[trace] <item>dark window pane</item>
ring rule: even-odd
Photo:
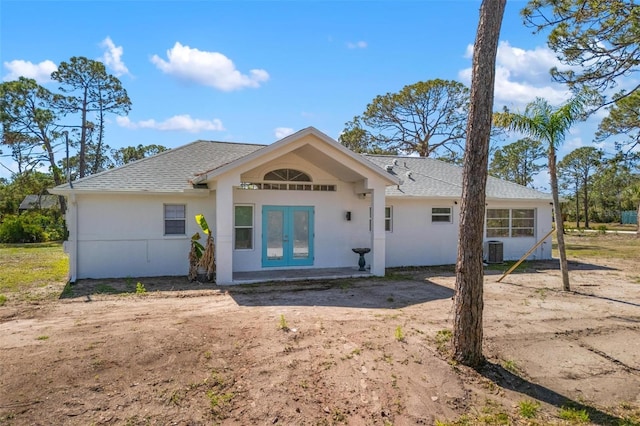
[[[432,222],[450,222],[450,216],[446,215],[436,215],[432,216]]]
[[[512,237],[533,237],[534,235],[534,230],[531,228],[515,228],[513,229],[512,230]]]
[[[487,237],[507,237],[509,236],[509,232],[508,228],[497,228],[495,229],[487,229]]]
[[[253,247],[252,240],[253,228],[236,228],[235,233],[235,249],[252,249]]]
[[[165,220],[165,234],[170,235],[185,235],[185,220],[183,219],[181,220]]]

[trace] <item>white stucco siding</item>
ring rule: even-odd
[[[388,197],[386,205],[393,208],[392,230],[386,233],[386,267],[439,265],[456,264],[459,224],[460,204],[450,200],[414,198],[396,198]],[[502,241],[504,260],[517,260],[529,250],[534,244],[551,230],[551,207],[548,202],[524,202],[489,202],[486,208],[505,209],[513,209],[522,208],[535,210],[535,235],[531,237],[508,237],[500,238],[486,237],[486,228],[483,233],[485,246],[487,241]],[[551,258],[551,239],[549,238],[529,256],[530,260]],[[449,207],[452,212],[451,222],[432,222],[432,208]]]
[[[147,195],[82,195],[77,197],[78,203],[78,278],[106,278],[175,275],[186,275],[188,271],[188,257],[190,237],[196,232],[203,233],[193,219],[196,214],[203,213],[210,224],[215,221],[215,202],[213,197],[195,197]],[[186,235],[164,235],[164,204],[186,204]]]
[[[314,261],[312,268],[357,266],[358,257],[350,250],[355,247],[370,247],[369,218],[368,220],[370,199],[360,199],[355,195],[352,184],[334,181],[338,191],[283,191],[234,189],[234,204],[254,205],[254,246],[252,250],[234,250],[233,259],[233,271],[254,271],[262,269],[262,207],[266,205],[293,206],[314,206]],[[351,221],[346,220],[346,211],[351,211]]]
[[[523,202],[497,202],[489,201],[485,209],[535,209],[535,229],[534,236],[530,237],[487,237],[486,228],[484,232],[485,250],[487,241],[501,241],[503,244],[503,256],[504,260],[518,260],[552,229],[552,206],[547,202],[521,201]],[[552,258],[551,236],[527,257],[528,260],[544,260]]]
[[[250,169],[241,175],[241,182],[262,182],[265,174],[274,169],[296,169],[309,175],[312,180],[311,184],[336,185],[336,191],[257,190],[234,189],[234,204],[245,204],[254,206],[254,247],[250,250],[233,250],[233,271],[254,271],[263,269],[262,262],[262,209],[264,205],[289,206],[312,206],[314,210],[314,258],[313,265],[306,268],[345,267],[357,267],[358,255],[352,252],[353,247],[372,247],[371,235],[369,228],[369,207],[371,203],[371,196],[359,198],[354,187],[363,188],[363,182],[353,183],[343,181],[310,161],[294,153],[288,153],[273,160]],[[346,220],[346,212],[351,212],[351,221]],[[366,255],[367,263],[371,261],[372,253]],[[367,173],[363,168],[360,173]],[[384,184],[376,182],[383,188]]]
[[[396,198],[387,198],[386,205],[392,207],[392,230],[386,233],[386,267],[436,265],[455,263],[457,248],[458,223],[459,209],[453,200],[436,200],[417,198],[404,199]],[[447,207],[451,209],[451,222],[438,222],[432,223],[431,212],[433,207]]]

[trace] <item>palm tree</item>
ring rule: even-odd
[[[560,255],[560,266],[564,291],[570,291],[568,268],[564,239],[562,214],[560,205],[556,164],[556,150],[564,140],[565,135],[574,123],[583,118],[585,111],[585,99],[581,96],[576,96],[555,110],[545,99],[538,98],[527,105],[523,114],[512,113],[507,111],[494,114],[494,125],[510,130],[519,132],[547,144],[548,164],[554,208],[558,248]]]

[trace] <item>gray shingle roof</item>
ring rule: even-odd
[[[73,189],[82,191],[115,192],[180,192],[193,187],[189,181],[201,173],[219,168],[265,147],[261,145],[207,141],[200,140],[123,166],[83,178],[73,182]],[[386,196],[430,197],[435,198],[457,198],[461,197],[462,179],[462,167],[429,158],[364,155],[366,159],[384,170],[396,161],[390,173],[402,181],[402,185],[387,187]],[[487,183],[487,199],[512,199],[551,200],[551,195],[495,178],[489,177]],[[55,188],[64,191],[70,189],[68,183]]]
[[[260,145],[198,140],[189,144],[113,169],[83,178],[73,182],[73,189],[80,190],[114,192],[140,191],[155,192],[180,192],[193,186],[188,182],[200,173],[217,168],[229,163],[264,147]],[[56,188],[63,190],[69,190],[69,185],[65,184]]]
[[[19,210],[42,209],[60,209],[59,198],[57,195],[49,195],[45,194],[41,195],[35,194],[26,196],[19,206]]]
[[[460,198],[462,191],[462,168],[458,166],[430,158],[416,157],[404,157],[369,155],[364,156],[380,167],[385,168],[389,165],[394,165],[390,172],[398,177],[402,183],[399,187],[395,186],[387,187],[386,196],[438,197],[443,198]],[[543,192],[489,176],[487,180],[486,199],[510,199],[551,200],[551,195]]]

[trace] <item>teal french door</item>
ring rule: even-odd
[[[287,266],[304,266],[313,265],[314,208],[310,206],[263,206],[262,219],[262,267]]]

